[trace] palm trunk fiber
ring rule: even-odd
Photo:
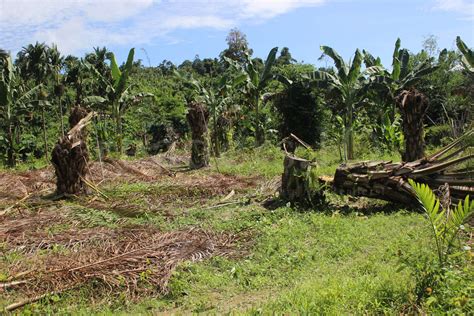
[[[209,166],[209,148],[207,136],[208,132],[208,126],[209,112],[207,108],[202,104],[197,102],[189,102],[188,107],[187,119],[191,128],[192,136],[192,145],[190,167],[192,169],[197,169]]]
[[[332,184],[335,191],[340,194],[346,194],[354,196],[363,196],[371,198],[376,198],[399,203],[409,206],[415,206],[417,201],[413,191],[407,180],[412,179],[417,182],[426,183],[432,190],[437,190],[442,186],[448,185],[450,193],[450,203],[456,204],[466,196],[474,194],[474,170],[472,148],[467,140],[474,135],[473,131],[470,132],[434,154],[430,156],[410,162],[370,161],[348,164],[343,164],[337,168]]]
[[[56,193],[59,195],[70,195],[83,193],[87,193],[87,187],[85,181],[87,175],[89,156],[86,140],[87,135],[84,128],[92,118],[93,112],[89,113],[83,108],[77,106],[72,109],[69,121],[71,129],[67,134],[58,141],[52,152],[52,163],[55,169],[55,173],[57,178],[56,185]]]
[[[424,139],[423,120],[429,105],[427,97],[423,94],[415,89],[403,90],[398,96],[396,101],[402,114],[403,122],[403,131],[405,139],[405,148],[402,157],[403,161],[408,162],[417,160],[423,158],[425,154],[424,149]]]

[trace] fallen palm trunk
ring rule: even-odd
[[[57,143],[53,150],[51,160],[54,167],[57,180],[56,183],[56,192],[58,195],[71,194],[77,194],[86,192],[87,185],[85,181],[87,172],[89,157],[86,141],[86,135],[83,129],[90,121],[95,113],[92,112],[88,114],[85,110],[79,107],[75,107],[72,111],[69,121],[72,129],[63,137]]]
[[[466,142],[474,133],[471,131],[464,136],[432,155],[412,162],[403,162],[393,163],[389,161],[370,161],[348,164],[343,164],[337,168],[332,184],[335,191],[340,194],[346,194],[354,196],[362,196],[381,199],[411,206],[416,204],[416,198],[412,189],[407,180],[412,179],[418,182],[425,183],[434,190],[446,184],[449,188],[451,203],[457,203],[467,195],[474,195],[474,171],[472,147]]]
[[[308,206],[312,206],[318,203],[324,202],[323,188],[320,183],[325,183],[337,193],[355,196],[362,196],[390,201],[410,206],[416,205],[417,201],[415,194],[408,182],[408,178],[418,182],[425,183],[434,190],[438,190],[441,186],[448,187],[450,203],[456,204],[467,195],[474,195],[474,169],[472,147],[468,142],[474,134],[473,130],[439,151],[432,155],[412,162],[368,161],[341,165],[337,168],[334,178],[320,177],[319,182],[312,177],[311,168],[315,166],[314,162],[297,157],[287,152],[284,162],[284,172],[282,176],[281,196],[284,200]]]

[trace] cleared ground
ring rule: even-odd
[[[284,205],[270,209],[262,206],[274,198],[282,168],[282,155],[278,149],[262,149],[228,154],[212,162],[213,166],[207,170],[190,171],[185,168],[186,156],[158,156],[135,161],[108,161],[101,165],[96,163],[91,167],[93,188],[89,196],[57,201],[53,199],[54,178],[52,169],[43,169],[18,173],[0,172],[0,222],[0,279],[2,283],[0,303],[2,307],[35,300],[17,309],[19,313],[126,314],[185,314],[198,312],[215,313],[271,314],[276,313],[363,314],[398,313],[430,310],[428,306],[422,306],[416,302],[414,282],[409,270],[400,268],[400,257],[415,254],[419,257],[432,254],[433,250],[429,227],[421,214],[411,212],[383,203],[328,196],[329,206],[319,210],[303,211]],[[470,304],[467,286],[460,286],[452,296],[466,301],[452,301],[452,311]],[[330,173],[336,165],[336,160],[327,159],[321,163],[321,172]],[[459,277],[468,285],[469,270]]]

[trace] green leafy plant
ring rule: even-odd
[[[460,231],[464,229],[463,225],[466,221],[474,212],[474,201],[470,201],[469,196],[464,199],[464,201],[460,201],[455,208],[451,208],[449,201],[443,203],[435,195],[431,189],[425,184],[417,183],[409,178],[409,182],[415,192],[418,199],[429,220],[435,241],[438,258],[439,263],[441,267],[445,265],[456,248],[456,246]]]
[[[21,83],[18,73],[18,69],[13,63],[11,57],[7,54],[0,54],[0,128],[4,130],[6,136],[3,140],[6,144],[7,163],[11,168],[16,165],[18,153],[21,149],[22,136],[21,127],[23,123],[25,114],[27,113],[35,94],[39,91],[42,86],[38,85],[32,88],[27,87]]]
[[[345,159],[348,160],[354,159],[354,126],[356,119],[356,114],[366,97],[369,82],[365,77],[366,74],[375,73],[381,69],[378,66],[368,67],[363,71],[361,71],[364,55],[357,49],[354,55],[353,60],[347,63],[344,60],[333,48],[326,46],[320,46],[324,56],[329,56],[334,62],[335,67],[334,72],[326,70],[318,70],[313,73],[312,77],[320,82],[323,88],[329,88],[336,96],[337,103],[338,101],[343,109],[342,117],[343,123],[341,127],[344,131]]]
[[[111,75],[112,81],[102,74],[92,65],[86,64],[87,68],[93,72],[97,78],[105,84],[108,95],[108,102],[111,106],[111,112],[112,116],[115,121],[116,143],[118,153],[123,154],[123,134],[122,119],[125,112],[130,106],[139,102],[144,98],[149,97],[153,97],[153,94],[144,92],[134,93],[131,92],[131,85],[129,82],[129,78],[133,69],[134,49],[133,47],[129,52],[127,60],[121,70],[116,62],[115,55],[111,52],[108,53],[106,58],[110,60]]]
[[[270,81],[275,78],[272,68],[275,63],[278,47],[274,47],[270,51],[265,62],[263,69],[260,70],[255,62],[248,53],[244,53],[245,63],[241,64],[229,58],[225,57],[224,58],[238,74],[233,83],[233,87],[239,87],[241,92],[245,95],[247,102],[255,112],[255,134],[256,146],[261,146],[264,142],[264,130],[262,127],[261,108],[262,104],[262,96],[265,89]]]
[[[474,202],[470,201],[468,195],[464,200],[459,202],[456,207],[452,208],[447,194],[443,194],[441,201],[426,184],[417,183],[411,179],[408,180],[415,193],[430,223],[431,230],[435,241],[437,258],[427,253],[407,257],[401,256],[401,269],[409,266],[414,283],[414,291],[417,298],[415,303],[429,307],[433,304],[443,308],[453,304],[449,303],[454,295],[457,300],[460,292],[453,293],[451,288],[461,284],[457,275],[462,272],[458,264],[460,251],[459,235],[460,231],[464,229],[464,223],[474,211]],[[449,189],[445,186],[442,193],[447,193]]]
[[[383,137],[382,141],[385,147],[388,151],[392,151],[401,150],[403,146],[404,141],[404,137],[401,126],[401,116],[397,113],[395,116],[394,120],[391,120],[389,114],[385,113],[382,124],[380,126]]]
[[[462,58],[461,60],[465,68],[469,73],[474,74],[474,51],[468,48],[466,44],[462,41],[462,39],[458,36],[456,39],[456,44],[458,48],[462,54]]]

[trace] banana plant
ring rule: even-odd
[[[380,58],[374,58],[371,54],[364,50],[364,62],[366,67],[374,69],[371,73],[371,87],[376,89],[386,95],[390,103],[392,103],[392,115],[391,119],[393,120],[396,112],[396,98],[401,92],[410,88],[417,84],[422,79],[438,69],[438,65],[433,65],[432,59],[427,59],[414,67],[410,67],[410,52],[406,49],[400,49],[401,45],[401,41],[399,37],[395,43],[394,51],[392,57],[392,70],[390,71],[384,68],[381,63]],[[440,55],[444,54],[446,51],[442,51]]]
[[[351,62],[347,63],[342,58],[333,48],[326,46],[320,46],[324,56],[328,56],[334,61],[335,69],[334,73],[327,70],[318,70],[313,73],[311,77],[335,92],[339,101],[344,108],[343,118],[345,146],[346,159],[354,159],[354,135],[353,131],[355,116],[355,112],[358,106],[362,103],[365,98],[368,87],[368,81],[366,80],[365,73],[377,72],[377,66],[369,67],[363,72],[361,70],[363,59],[363,54],[357,49]]]
[[[418,183],[411,179],[408,180],[416,195],[419,201],[420,205],[424,211],[429,221],[435,242],[439,263],[442,268],[448,261],[450,255],[452,255],[460,232],[464,227],[463,225],[466,221],[474,212],[474,201],[470,201],[469,195],[464,200],[459,202],[454,208],[451,205],[450,201],[442,201],[434,195],[433,191],[426,184]],[[447,187],[447,194],[443,198],[449,200],[449,187]]]
[[[404,161],[413,161],[421,158],[425,155],[424,150],[424,132],[423,121],[429,103],[426,97],[413,87],[426,76],[432,73],[438,69],[438,65],[433,64],[433,59],[429,58],[425,60],[413,67],[411,61],[410,52],[406,49],[400,49],[401,42],[399,37],[396,42],[392,58],[392,68],[391,72],[383,68],[380,64],[376,66],[378,71],[371,76],[371,87],[379,91],[392,106],[391,116],[391,120],[394,120],[397,107],[399,108],[403,118],[403,130],[405,142],[404,150],[402,157]],[[444,49],[440,54],[440,59],[448,53]],[[371,64],[371,58],[366,58],[366,66]]]
[[[237,73],[237,75],[233,83],[233,87],[239,87],[246,97],[248,104],[255,110],[255,134],[256,146],[262,145],[264,141],[264,135],[260,115],[260,110],[263,92],[268,84],[274,77],[272,72],[272,68],[275,63],[278,47],[274,47],[269,53],[265,62],[263,70],[260,71],[248,53],[245,53],[245,62],[241,64],[229,58],[225,57],[224,58]]]
[[[6,132],[7,154],[7,164],[11,167],[16,166],[17,155],[20,148],[21,133],[20,129],[24,115],[26,114],[36,93],[41,89],[41,84],[29,89],[25,88],[21,83],[21,78],[19,77],[18,70],[14,65],[9,55],[1,52],[0,57],[0,124]]]
[[[112,81],[102,74],[90,64],[87,64],[88,69],[91,69],[96,76],[106,84],[108,95],[103,97],[107,97],[111,108],[111,115],[115,122],[116,144],[118,153],[123,154],[123,141],[122,118],[127,109],[132,105],[139,102],[146,97],[152,97],[153,94],[144,92],[136,93],[131,92],[132,87],[129,83],[129,78],[133,67],[134,51],[133,47],[129,52],[126,63],[121,71],[116,61],[115,55],[111,52],[107,53],[107,58],[110,62],[111,74]]]
[[[463,64],[466,70],[472,75],[474,75],[474,51],[468,48],[467,46],[458,35],[456,39],[456,44],[459,50],[463,56],[462,57],[461,61]]]

